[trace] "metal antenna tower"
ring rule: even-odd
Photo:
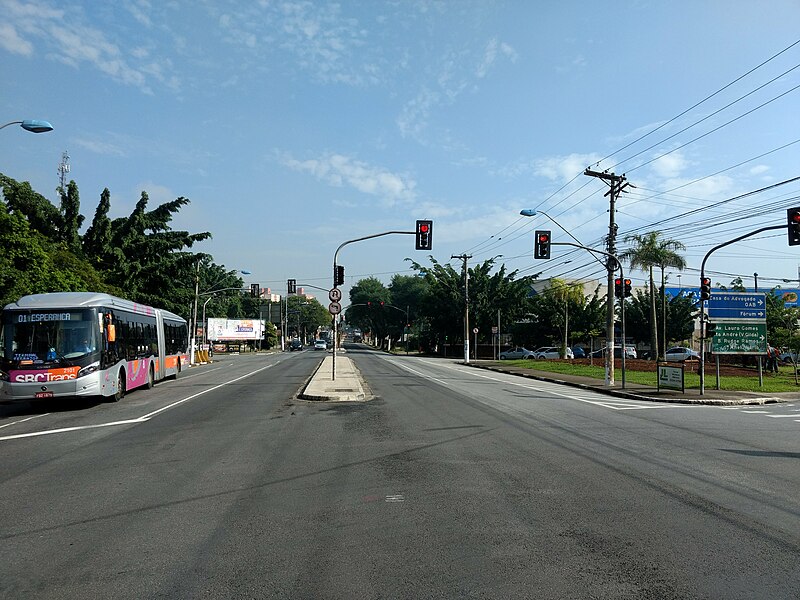
[[[70,157],[67,151],[63,151],[61,161],[58,167],[59,183],[59,189],[63,194],[66,190],[66,176],[70,171]]]

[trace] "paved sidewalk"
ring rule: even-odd
[[[360,374],[352,361],[341,353],[336,354],[336,366],[335,381],[332,376],[333,354],[326,356],[299,397],[306,400],[339,402],[354,401],[363,401],[368,399],[366,391],[367,387],[363,383]]]
[[[606,387],[604,381],[588,377],[549,372],[508,365],[504,362],[486,360],[470,361],[469,366],[506,373],[537,380],[551,382],[586,389],[618,397],[639,400],[692,404],[727,405],[762,404],[791,401],[800,399],[800,392],[774,393],[718,390],[714,389],[715,381],[713,375],[706,378],[705,394],[701,396],[698,389],[688,389],[684,391],[664,389],[660,390],[656,387],[627,382],[625,389],[621,388],[621,380],[617,377],[613,388]]]

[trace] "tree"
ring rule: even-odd
[[[78,187],[75,181],[71,180],[68,185],[66,190],[60,187],[58,189],[61,201],[60,212],[61,217],[60,224],[60,239],[70,251],[77,254],[81,254],[81,239],[79,231],[84,221],[84,216],[80,214],[80,204]]]
[[[563,307],[563,339],[560,350],[560,358],[566,358],[566,350],[569,345],[568,337],[569,321],[569,311],[570,305],[580,305],[585,298],[581,284],[569,283],[563,280],[556,278],[551,278],[550,284],[545,293],[553,297],[556,302]]]
[[[685,267],[685,260],[675,252],[686,248],[679,241],[661,239],[661,232],[655,231],[644,234],[635,234],[626,236],[625,241],[636,245],[620,254],[620,258],[629,262],[631,269],[647,270],[649,274],[650,325],[651,348],[653,353],[663,355],[665,348],[659,346],[656,310],[655,287],[653,275],[653,268],[657,266],[661,268],[662,276],[662,319],[666,324],[666,302],[664,294],[665,280],[665,267],[672,267],[681,269]],[[662,329],[662,338],[665,334]]]
[[[493,274],[494,258],[468,269],[470,322],[480,330],[483,339],[490,339],[492,326],[496,325],[499,310],[503,331],[530,311],[530,302],[528,298],[533,277],[516,278],[517,271],[506,272],[504,264]],[[412,267],[422,275],[426,284],[426,293],[420,311],[430,325],[429,342],[464,341],[464,310],[465,304],[463,270],[457,270],[449,264],[442,265],[430,256],[431,266],[427,268],[412,260]]]
[[[84,253],[91,262],[100,268],[108,268],[111,264],[111,260],[114,254],[111,244],[112,238],[111,222],[108,216],[110,208],[110,191],[106,187],[102,193],[91,224],[83,236],[82,240]]]
[[[346,312],[347,322],[365,331],[371,331],[374,342],[380,347],[384,348],[384,340],[387,333],[387,320],[385,311],[379,309],[381,302],[390,303],[391,295],[388,289],[381,281],[374,277],[369,277],[359,280],[350,290],[350,301],[351,305]]]

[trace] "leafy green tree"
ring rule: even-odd
[[[22,216],[27,222],[32,230],[37,232],[52,242],[59,241],[59,227],[61,220],[61,216],[58,210],[48,199],[33,190],[28,182],[18,182],[0,173],[0,184],[8,213]]]
[[[112,246],[114,250],[113,263],[105,272],[112,283],[126,290],[126,297],[136,301],[166,308],[180,314],[185,314],[186,300],[193,301],[197,260],[202,256],[185,252],[185,249],[212,236],[207,232],[194,234],[184,231],[173,231],[169,225],[175,212],[190,201],[183,196],[160,205],[151,211],[146,210],[149,199],[146,192],[142,192],[141,198],[129,217],[115,219],[111,224]]]
[[[110,191],[106,187],[103,191],[92,222],[83,236],[82,241],[84,254],[99,268],[108,268],[112,263],[113,255],[111,222],[108,216],[110,208]]]
[[[61,201],[60,212],[60,239],[70,251],[76,254],[81,254],[81,239],[79,231],[84,221],[84,216],[80,214],[80,203],[78,187],[75,181],[71,180],[68,185],[66,191],[59,187],[59,192]]]
[[[359,280],[350,290],[350,301],[351,305],[346,312],[346,319],[348,323],[365,331],[371,331],[375,342],[382,348],[388,331],[387,311],[380,309],[380,302],[391,303],[391,292],[381,281],[374,277],[369,277]]]
[[[27,294],[61,291],[116,291],[105,283],[93,267],[64,248],[33,229],[23,214],[10,214],[4,201],[0,203],[0,291],[0,306],[17,300]]]
[[[562,340],[560,347],[560,357],[565,359],[566,353],[566,349],[569,344],[568,336],[570,305],[579,306],[585,302],[582,285],[567,282],[557,278],[551,278],[549,287],[545,290],[545,294],[551,296],[556,303],[563,308],[563,313],[559,314],[560,327],[563,333]]]
[[[667,325],[665,338],[666,346],[669,347],[670,343],[691,339],[698,311],[692,297],[688,295],[680,295],[669,299],[667,306]],[[626,335],[638,343],[648,341],[650,333],[650,320],[648,313],[652,304],[649,291],[637,290],[636,294],[626,303]],[[655,352],[651,346],[651,353]]]
[[[797,338],[798,324],[800,317],[800,309],[793,307],[786,307],[784,298],[778,286],[766,294],[767,339],[770,345],[777,347],[797,348],[800,342]]]

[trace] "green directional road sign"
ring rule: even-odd
[[[767,353],[766,323],[752,322],[748,323],[726,322],[717,322],[716,327],[716,332],[712,340],[712,354],[763,354]]]

